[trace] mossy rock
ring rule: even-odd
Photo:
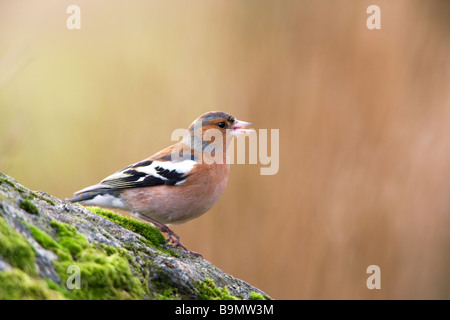
[[[0,299],[175,299],[270,299],[265,293],[243,281],[225,273],[207,261],[166,244],[164,236],[154,227],[135,219],[124,217],[111,211],[93,207],[85,208],[79,205],[68,203],[44,193],[32,191],[19,184],[11,178],[0,172]]]

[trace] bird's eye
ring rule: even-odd
[[[218,122],[217,125],[221,128],[225,128],[226,125],[225,122]]]

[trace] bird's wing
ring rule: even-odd
[[[74,194],[79,194],[87,192],[106,191],[106,192],[116,190],[131,188],[147,187],[161,185],[180,185],[185,181],[196,164],[196,162],[192,160],[185,160],[177,162],[148,159],[129,166],[103,179],[99,184],[88,187],[77,192]]]
[[[145,187],[160,185],[178,185],[183,183],[196,163],[195,161],[190,160],[186,160],[178,162],[151,160],[144,160],[121,170],[109,176],[101,181],[100,185],[115,189],[119,189]]]
[[[173,145],[165,149],[144,160],[129,166],[105,178],[98,184],[88,187],[77,192],[74,194],[79,194],[87,192],[110,191],[131,188],[147,187],[161,185],[179,185],[185,182],[191,171],[197,163],[189,154],[188,159],[181,158],[176,161],[172,161],[171,153],[175,145]]]

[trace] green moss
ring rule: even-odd
[[[42,231],[36,227],[35,226],[24,223],[28,228],[37,242],[39,242],[44,248],[49,249],[57,248],[60,249],[61,247],[53,238],[46,233]]]
[[[198,282],[196,290],[198,294],[198,299],[203,300],[239,300],[239,298],[231,295],[226,287],[222,288],[216,287],[212,279],[206,277],[204,282]]]
[[[231,295],[226,287],[220,288],[216,287],[212,279],[208,278],[205,278],[204,282],[197,282],[196,287],[197,285],[196,291],[198,295],[198,299],[203,300],[241,300],[241,297]],[[255,292],[249,292],[249,300],[270,300],[270,298],[262,294]]]
[[[141,235],[149,241],[150,241],[153,246],[157,247],[165,243],[165,238],[158,229],[143,222],[130,218],[124,217],[120,215],[107,210],[96,207],[87,207],[87,209],[94,213],[103,217],[117,224],[122,226],[127,229],[137,233]]]
[[[49,224],[53,227],[57,229],[57,235],[60,245],[68,251],[72,256],[76,257],[85,249],[90,245],[86,238],[77,232],[75,227],[55,221],[53,221]]]
[[[49,289],[56,291],[64,297],[68,296],[66,290],[62,289],[58,284],[54,282],[49,279],[44,278],[43,281],[45,281]]]
[[[37,207],[28,199],[23,199],[20,203],[20,208],[32,214],[39,214],[39,211]]]
[[[13,187],[15,187],[15,184],[11,181],[5,178],[0,178],[0,184],[4,183],[3,182],[7,183]]]
[[[8,180],[5,182],[7,182],[12,186],[19,192],[22,194],[27,194],[28,192],[26,191],[28,190],[23,187],[19,185],[14,184],[12,181]]]
[[[80,289],[74,289],[70,291],[69,297],[75,299],[141,299],[144,294],[144,291],[138,279],[134,277],[131,271],[127,260],[117,255],[113,255],[109,256],[96,250],[86,250],[77,261],[60,261],[55,264],[56,269],[65,285],[70,275],[66,273],[69,267],[73,265],[78,266],[80,273]]]
[[[0,217],[0,255],[12,266],[21,270],[30,275],[36,275],[35,258],[35,252],[32,246],[28,242],[25,237],[10,227],[4,218]]]
[[[151,292],[150,297],[156,300],[173,300],[188,299],[188,297],[180,293],[176,287],[176,285],[170,277],[162,268],[163,267],[158,266],[157,269],[158,271],[154,272],[150,286],[151,286]]]
[[[154,294],[153,297],[156,300],[181,300],[181,298],[178,294],[178,292],[177,288],[167,288],[162,290],[161,290],[157,293]]]
[[[45,201],[50,204],[54,206],[57,204],[52,200],[44,196],[38,194],[32,191],[31,191],[28,197],[30,199],[38,198],[39,199]]]
[[[144,222],[139,221],[134,219],[125,217],[110,211],[97,207],[85,207],[90,211],[107,219],[129,230],[139,234],[147,240],[144,244],[150,245],[156,248],[161,251],[176,257],[178,256],[173,250],[167,249],[162,248],[161,245],[166,243],[165,238],[162,234],[157,228],[150,225]]]
[[[67,249],[62,246],[50,236],[48,234],[34,226],[25,223],[25,224],[28,228],[37,242],[43,247],[52,251],[58,256],[60,260],[71,260],[71,256]]]
[[[46,281],[41,279],[37,278],[37,273],[35,265],[35,251],[31,244],[27,241],[25,237],[10,227],[4,219],[0,216],[0,256],[8,262],[14,268],[0,272],[0,300],[9,299],[61,299],[65,297],[58,292],[54,292],[48,285]]]
[[[60,222],[52,221],[51,226],[55,228],[57,233],[57,241],[49,235],[33,226],[28,226],[35,239],[45,248],[51,250],[58,256],[58,260],[53,261],[56,270],[61,279],[62,284],[61,289],[65,296],[72,299],[138,299],[142,298],[145,292],[144,288],[139,279],[135,277],[131,271],[129,264],[130,256],[122,249],[104,245],[98,245],[90,244],[82,235],[78,233],[74,227]],[[66,288],[66,284],[73,273],[67,273],[70,266],[77,266],[79,269],[80,285],[80,289],[74,289],[70,290]]]
[[[52,200],[44,196],[42,196],[33,191],[27,190],[19,186],[15,185],[14,187],[21,193],[26,193],[26,195],[24,197],[25,199],[32,200],[36,198],[45,201],[50,204],[54,206],[55,204],[56,203]]]
[[[19,300],[39,299],[37,300],[48,299],[55,300],[64,299],[64,296],[59,292],[51,289],[43,279],[36,279],[31,277],[21,270],[17,269],[13,269],[0,272],[0,300]]]
[[[54,206],[56,203],[52,200],[44,196],[37,194],[36,192],[30,191],[19,185],[17,185],[10,180],[6,178],[0,178],[0,185],[4,182],[15,188],[16,190],[22,194],[25,194],[25,199],[28,200],[32,200],[35,198],[46,201],[48,203]]]
[[[249,296],[249,300],[265,300],[265,298],[262,294],[255,292],[250,292]]]

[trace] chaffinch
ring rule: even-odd
[[[208,211],[219,199],[227,184],[230,168],[227,158],[227,148],[234,136],[251,132],[246,127],[253,124],[238,120],[224,112],[214,111],[203,114],[191,124],[180,141],[158,152],[144,160],[131,165],[107,177],[98,184],[88,187],[77,192],[69,201],[89,205],[122,209],[128,211],[135,216],[150,222],[168,235],[167,241],[197,256],[201,255],[188,249],[180,242],[179,237],[165,224],[180,224],[195,218]]]

